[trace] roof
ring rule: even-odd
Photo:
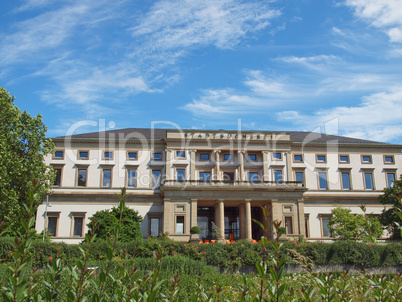
[[[70,139],[98,139],[115,137],[117,140],[119,137],[130,138],[141,138],[159,140],[164,140],[167,136],[167,132],[171,129],[131,128],[127,128],[123,129],[111,130],[106,131],[86,133],[67,136],[56,137],[55,139],[64,139],[68,137]],[[289,131],[285,132],[290,134],[290,140],[296,143],[317,143],[319,144],[332,142],[340,144],[365,144],[382,145],[387,146],[387,143],[373,141],[369,140],[359,139],[342,136],[322,134],[315,132]],[[188,129],[182,129],[186,131]]]

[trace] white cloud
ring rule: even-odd
[[[346,0],[345,3],[347,5],[354,8],[356,16],[369,22],[374,26],[383,30],[389,35],[391,41],[394,42],[402,43],[402,5],[400,0],[384,0],[380,1],[376,0]]]

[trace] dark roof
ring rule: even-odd
[[[111,130],[100,132],[95,132],[72,135],[70,139],[89,139],[110,138],[114,136],[117,140],[119,137],[130,138],[140,138],[162,140],[166,138],[166,132],[170,129],[133,128],[127,128],[123,129]],[[343,144],[374,144],[389,145],[385,143],[367,140],[352,138],[343,136],[329,135],[313,132],[291,131],[287,131],[290,135],[290,140],[297,143],[324,143],[331,142]],[[61,137],[57,137],[54,139],[63,139],[67,137],[63,136]]]

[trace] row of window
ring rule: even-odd
[[[78,151],[77,154],[77,159],[84,160],[88,160],[89,158],[89,151]],[[113,152],[111,151],[103,151],[102,155],[102,159],[107,160],[113,160]],[[132,151],[128,151],[127,154],[127,159],[130,160],[137,160],[138,156],[138,152]],[[64,151],[60,150],[56,151],[55,151],[53,155],[53,159],[64,159]],[[154,152],[152,155],[152,159],[155,160],[162,160],[162,153],[158,152]]]
[[[372,164],[372,156],[370,155],[361,155],[361,163],[366,164]],[[393,155],[385,155],[383,156],[384,164],[393,164],[395,163]],[[327,161],[327,156],[324,154],[317,154],[316,157],[316,162],[319,163],[326,163]],[[346,164],[350,163],[349,155],[339,155],[339,163],[342,164]],[[303,162],[303,155],[301,154],[294,154],[293,157],[293,162]]]

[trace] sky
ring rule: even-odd
[[[57,0],[0,1],[0,86],[6,88],[14,96],[17,107],[33,115],[42,114],[50,137],[108,129],[157,127],[162,128],[250,130],[279,131],[315,131],[397,144],[402,144],[402,0],[284,0],[280,1],[204,0]]]

